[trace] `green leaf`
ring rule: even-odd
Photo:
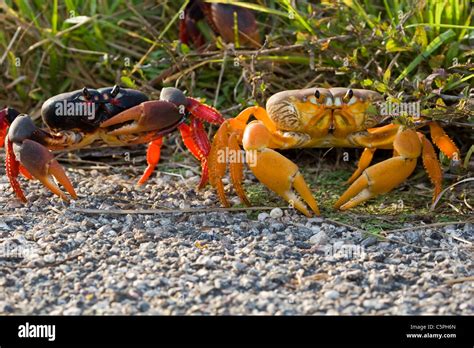
[[[395,40],[391,39],[389,39],[386,44],[386,48],[387,52],[399,52],[406,51],[410,50],[410,48],[402,47],[399,46]]]
[[[425,50],[414,59],[402,72],[397,78],[394,82],[395,86],[397,84],[419,65],[423,60],[427,58],[446,41],[455,36],[454,30],[450,29],[437,37],[427,46]]]
[[[369,79],[364,79],[361,83],[362,86],[364,87],[368,87],[373,85],[373,81]]]
[[[388,84],[390,82],[391,74],[391,69],[387,69],[384,74],[383,76],[383,80],[384,84]]]
[[[416,27],[414,36],[413,37],[413,42],[417,44],[422,48],[425,49],[428,44],[428,41],[426,31],[424,27],[420,26],[418,27]]]
[[[121,82],[125,85],[130,88],[136,88],[136,84],[134,82],[130,77],[126,76],[121,76]]]

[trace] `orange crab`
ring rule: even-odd
[[[426,170],[434,186],[434,199],[442,190],[442,171],[432,144],[424,135],[415,130],[421,126],[410,127],[394,123],[377,127],[385,117],[378,110],[377,106],[384,101],[381,95],[373,91],[359,89],[337,88],[311,88],[309,89],[282,91],[272,96],[266,103],[266,109],[256,106],[247,108],[236,117],[225,121],[215,135],[209,157],[209,177],[211,185],[216,188],[221,203],[225,206],[230,206],[223,188],[222,179],[229,164],[231,181],[237,194],[243,203],[250,205],[242,186],[243,172],[243,160],[229,160],[228,153],[240,153],[242,144],[250,168],[259,181],[276,193],[305,215],[311,216],[308,206],[315,214],[320,215],[317,203],[296,164],[273,149],[308,148],[325,148],[338,147],[365,148],[358,164],[357,169],[348,181],[351,185],[335,204],[335,208],[343,210],[349,209],[377,195],[389,192],[409,177],[416,167],[417,158],[421,156]],[[423,125],[429,125],[432,140],[443,153],[451,159],[459,159],[459,150],[437,122],[427,121]],[[393,149],[393,157],[371,166],[369,166],[376,149]],[[252,115],[257,120],[247,123]]]

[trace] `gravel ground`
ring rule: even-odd
[[[182,178],[162,173],[153,176],[148,185],[137,189],[134,184],[138,177],[129,170],[67,169],[81,199],[68,207],[56,199],[36,182],[21,182],[31,203],[23,207],[13,196],[3,172],[0,180],[0,313],[23,314],[265,314],[295,315],[330,314],[474,314],[473,281],[465,281],[452,284],[446,281],[473,276],[472,246],[462,240],[473,241],[473,224],[407,231],[389,235],[401,243],[379,241],[358,231],[317,218],[308,219],[292,210],[276,210],[252,214],[253,218],[243,212],[219,212],[167,214],[84,214],[74,210],[79,208],[110,209],[208,208],[218,206],[215,194],[209,189],[196,193],[194,187],[199,178],[190,170]],[[403,243],[409,243],[423,248],[418,249]]]

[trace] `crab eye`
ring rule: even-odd
[[[349,103],[353,97],[354,93],[353,95],[353,90],[351,89],[349,89],[346,93],[344,97],[343,96],[343,100],[345,103]]]
[[[316,104],[323,104],[326,98],[325,95],[322,95],[319,90],[316,90],[314,94],[314,96],[316,99],[315,105]]]
[[[115,85],[112,90],[110,94],[111,97],[114,98],[120,93],[120,87],[119,85]]]
[[[80,98],[78,99],[85,100],[89,100],[91,98],[91,94],[87,88],[85,86],[82,91],[82,94],[84,98]]]

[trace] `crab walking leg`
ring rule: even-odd
[[[241,151],[240,146],[239,146],[236,133],[232,133],[229,137],[228,144],[230,149],[234,154],[234,161],[230,161],[229,165],[230,169],[230,175],[235,191],[239,197],[242,203],[248,206],[251,205],[242,186],[243,174],[243,160],[240,155]]]
[[[219,128],[215,135],[208,158],[209,164],[209,179],[210,183],[217,191],[220,202],[225,207],[230,207],[230,205],[225,194],[224,188],[222,180],[226,172],[227,164],[227,160],[225,157],[225,153],[227,153],[229,134],[232,130],[230,124],[230,120],[226,120]]]
[[[204,129],[203,124],[199,119],[193,117],[191,120],[191,133],[194,141],[204,155],[207,157],[209,154],[211,146],[208,136]]]
[[[433,146],[429,140],[421,133],[417,133],[419,137],[423,147],[422,156],[423,164],[428,175],[435,188],[433,195],[433,202],[437,196],[441,193],[442,189],[442,172],[440,164]]]
[[[31,175],[32,174],[28,172],[27,169],[20,164],[19,167],[19,171],[26,179],[31,180],[35,178]]]
[[[208,172],[207,156],[198,145],[193,138],[193,132],[190,126],[186,124],[181,124],[178,128],[180,132],[183,141],[186,147],[195,157],[197,159],[201,162],[201,166],[202,170],[200,183],[198,187],[200,188],[204,187],[208,180],[209,175]]]
[[[6,152],[6,173],[11,186],[17,196],[22,202],[26,203],[27,201],[17,179],[19,172],[20,164],[16,159],[13,150],[13,144],[6,138],[5,142]]]
[[[315,214],[320,215],[319,209],[315,200],[309,188],[305,182],[296,164],[291,161],[279,153],[268,147],[272,145],[272,135],[262,122],[256,121],[249,124],[246,128],[243,137],[242,143],[248,157],[252,158],[254,162],[250,166],[251,170],[260,182],[279,195],[301,212],[307,216],[311,216],[305,205],[295,193],[294,190],[300,195],[303,200],[311,209]]]
[[[460,161],[460,153],[458,148],[437,122],[429,122],[431,137],[433,141],[436,145],[447,157],[456,161]]]
[[[377,195],[389,192],[390,191],[408,178],[414,170],[416,166],[417,159],[421,154],[422,148],[422,144],[417,134],[414,130],[409,129],[403,130],[401,127],[395,138],[393,145],[394,149],[398,155],[384,161],[371,166],[365,170],[362,174],[346,191],[339,199],[333,207],[343,210],[347,210]]]
[[[153,172],[157,164],[159,163],[161,151],[161,147],[163,142],[163,137],[160,137],[150,142],[147,151],[147,167],[145,171],[139,180],[137,185],[141,185],[145,183]]]
[[[211,106],[203,104],[196,99],[189,97],[187,99],[188,106],[187,104],[187,110],[192,113],[193,116],[199,119],[207,122],[213,124],[221,124],[225,121],[223,117],[219,111]]]
[[[234,118],[225,120],[219,128],[215,135],[208,158],[209,164],[209,179],[211,184],[217,191],[219,199],[222,205],[226,207],[230,206],[225,193],[222,178],[226,175],[227,163],[229,160],[228,156],[230,147],[229,140],[230,135],[235,133],[235,140],[240,143],[246,126],[249,119],[252,115],[263,123],[270,130],[276,131],[276,127],[269,117],[265,109],[259,106],[247,107]],[[236,179],[237,183],[240,174],[236,174],[240,169],[238,165],[231,168],[234,179],[231,172],[231,180]],[[240,188],[237,188],[237,193],[244,203],[249,201],[244,194],[239,195]]]
[[[202,173],[201,180],[198,186],[198,189],[204,188],[208,181],[209,176],[208,171],[208,158],[210,151],[211,145],[207,134],[204,129],[201,121],[194,117],[191,120],[191,132],[194,142],[200,151],[202,157],[197,159],[201,160]]]

